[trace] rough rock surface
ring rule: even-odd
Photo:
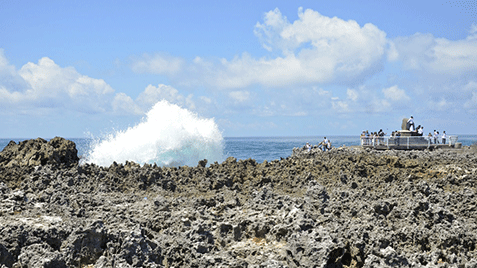
[[[9,145],[0,155],[0,267],[403,267],[477,267],[477,149],[469,146],[461,150],[411,151],[374,151],[355,148],[337,148],[327,152],[294,150],[292,156],[285,159],[259,163],[251,159],[238,161],[234,158],[207,166],[204,160],[195,167],[164,168],[130,162],[103,167],[88,164],[80,165],[69,141],[57,138],[60,147],[40,139]]]

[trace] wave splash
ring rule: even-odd
[[[202,159],[207,159],[209,163],[223,160],[223,139],[222,135],[213,119],[202,118],[188,110],[163,100],[154,105],[139,124],[124,131],[118,131],[97,142],[93,143],[86,159],[86,163],[92,163],[103,166],[110,166],[113,162],[122,163],[133,161],[140,164],[148,163],[163,166],[179,166],[183,165],[194,166]]]

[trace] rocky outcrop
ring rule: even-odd
[[[34,140],[26,140],[17,144],[12,140],[0,153],[0,166],[9,168],[15,166],[26,167],[44,165],[48,164],[57,166],[62,165],[70,166],[78,163],[79,159],[77,155],[78,151],[77,151],[75,143],[60,137],[56,137],[47,142],[47,141],[41,138],[38,138]]]
[[[59,168],[67,168],[78,164],[79,160],[75,143],[60,137],[55,137],[49,141],[39,138],[32,140],[27,140],[17,143],[11,141],[0,153],[0,179],[10,187],[16,188],[33,169],[40,166],[50,165]]]
[[[293,155],[285,159],[259,163],[251,159],[238,161],[234,158],[207,166],[207,161],[200,161],[196,167],[177,167],[167,168],[130,162],[103,167],[89,164],[82,165],[47,162],[24,170],[23,175],[0,180],[0,267],[312,267],[475,267],[477,263],[477,154],[467,146],[464,150],[442,151],[374,151],[355,148],[337,148],[327,152],[294,150]],[[14,161],[1,152],[2,164]],[[5,172],[20,165],[3,165]],[[14,156],[16,163],[27,163]]]

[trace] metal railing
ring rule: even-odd
[[[449,136],[445,139],[426,136],[371,136],[369,137],[361,137],[361,146],[368,147],[385,147],[389,148],[412,149],[418,149],[429,148],[432,146],[452,146],[457,143],[458,137],[456,136]]]

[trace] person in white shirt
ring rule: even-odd
[[[421,125],[419,128],[418,126],[417,132],[418,130],[418,135],[421,136],[423,136],[423,128]]]
[[[305,147],[309,153],[311,150],[311,145],[307,142],[305,146]]]
[[[438,139],[439,135],[439,132],[435,130],[434,133],[434,144],[438,144],[439,143]]]
[[[320,143],[321,147],[322,150],[325,151],[327,150],[328,142],[327,138],[325,137],[324,136],[324,140]]]
[[[441,137],[442,141],[442,144],[446,144],[446,133],[444,130],[443,133]]]
[[[408,119],[407,123],[408,127],[409,125],[408,130],[413,131],[415,130],[414,122],[413,120],[413,116],[412,116]]]

